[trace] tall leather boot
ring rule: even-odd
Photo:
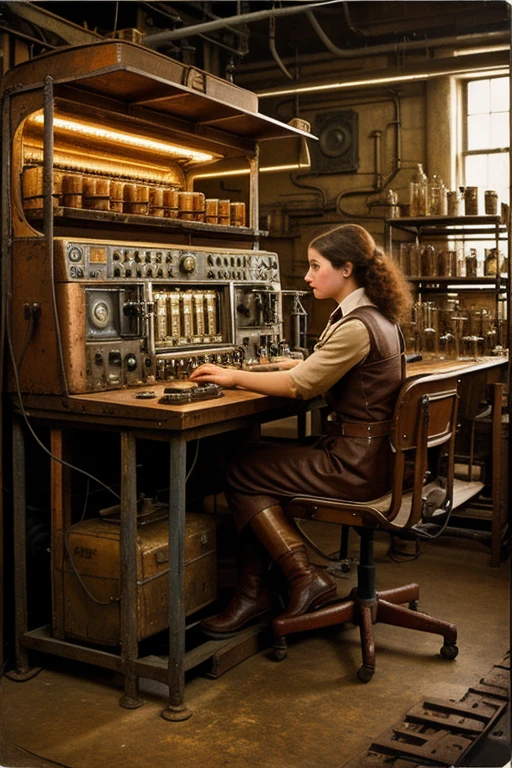
[[[336,586],[326,572],[311,564],[303,541],[298,532],[296,527],[280,506],[273,506],[259,513],[250,522],[251,527],[274,561],[278,564],[288,581],[290,593],[288,606],[282,615],[287,617],[301,615],[311,609],[315,609],[336,595]]]
[[[240,579],[235,593],[229,605],[219,614],[201,621],[200,628],[208,636],[214,639],[226,639],[236,634],[244,628],[269,613],[273,602],[273,595],[269,581],[269,575],[270,557],[249,528],[241,532],[242,569]]]

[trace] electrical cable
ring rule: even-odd
[[[39,446],[52,460],[77,472],[92,480],[114,495],[119,501],[120,497],[112,488],[90,473],[54,455],[44,444],[36,434],[29,420],[23,401],[19,376],[19,371],[16,363],[13,344],[10,319],[10,314],[12,299],[12,295],[9,291],[6,296],[7,301],[4,309],[5,313],[5,322],[7,342],[10,357],[12,365],[16,391],[19,407],[27,428],[34,439]]]
[[[33,335],[35,328],[34,316],[32,312],[28,322],[25,338],[18,365],[18,370],[20,371],[22,366],[25,355]]]
[[[113,29],[114,34],[117,30],[118,19],[119,7],[119,2],[115,2],[115,13]]]

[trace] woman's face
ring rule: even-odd
[[[341,268],[334,268],[331,262],[320,254],[314,247],[308,248],[308,255],[309,269],[304,278],[306,282],[313,291],[315,298],[320,299],[325,299],[330,298],[334,299],[339,303],[344,297],[347,286],[346,265]]]

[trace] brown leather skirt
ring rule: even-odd
[[[232,459],[227,469],[226,495],[238,529],[242,529],[256,514],[269,507],[279,504],[285,504],[286,500],[298,495],[307,495],[363,501],[374,499],[388,492],[391,482],[391,451],[388,437],[362,438],[339,436],[322,437],[311,445],[259,443],[247,444],[245,450]]]

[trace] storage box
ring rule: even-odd
[[[68,531],[63,573],[53,573],[56,578],[62,577],[64,611],[62,637],[80,639],[94,644],[117,645],[120,641],[120,586],[119,525],[96,517],[74,525]],[[162,520],[137,527],[137,556],[137,639],[141,640],[167,628],[169,555],[168,550],[168,521]],[[216,600],[216,562],[215,525],[211,516],[189,513],[186,517],[184,556],[185,562],[185,590],[184,599],[186,616]],[[54,634],[58,636],[59,630],[54,626]]]

